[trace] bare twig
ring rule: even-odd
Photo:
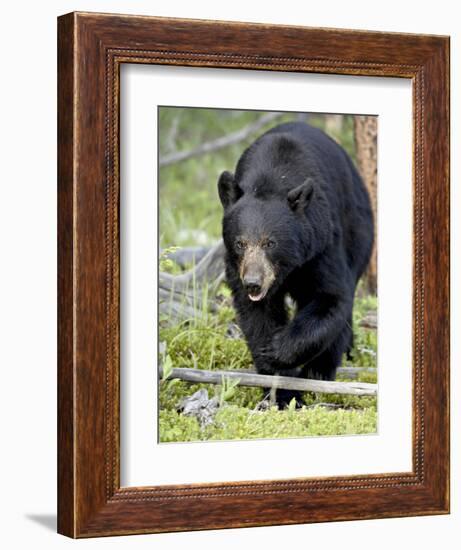
[[[219,138],[215,140],[203,143],[198,147],[194,149],[186,151],[179,151],[163,156],[159,159],[159,166],[163,167],[195,157],[205,154],[210,153],[233,144],[239,143],[264,126],[282,115],[282,113],[272,112],[264,115],[255,122],[235,132]]]

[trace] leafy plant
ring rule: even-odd
[[[173,363],[171,357],[167,354],[163,362],[162,366],[163,370],[162,381],[166,381],[172,373],[173,369]]]
[[[235,394],[235,388],[239,385],[240,379],[231,378],[223,375],[222,378],[222,383],[220,387],[219,402],[221,408],[226,401],[230,400]]]
[[[180,249],[180,247],[176,246],[170,246],[167,248],[163,249],[160,255],[159,260],[159,267],[160,271],[161,271],[173,274],[179,273],[180,269],[178,265],[170,257],[171,254]]]

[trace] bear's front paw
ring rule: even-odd
[[[260,363],[272,366],[271,370],[273,370],[273,366],[276,362],[275,351],[273,348],[272,343],[267,344],[260,347],[255,355],[255,359]]]
[[[262,346],[259,351],[259,356],[265,361],[279,368],[288,368],[293,366],[294,358],[288,344],[287,346],[284,332],[281,330],[273,334],[271,341],[266,343],[266,345]]]

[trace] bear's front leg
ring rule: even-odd
[[[288,319],[284,304],[283,296],[276,296],[261,302],[252,302],[243,291],[241,292],[237,290],[234,294],[234,306],[236,310],[240,327],[245,337],[252,355],[256,371],[261,374],[274,374],[277,369],[277,364],[272,361],[267,357],[261,354],[261,350],[265,348],[272,340],[275,333],[287,324]]]
[[[278,365],[278,369],[286,369],[301,365],[313,359],[325,351],[347,327],[352,308],[352,300],[346,297],[320,295],[300,310],[291,322],[275,331],[270,342],[260,349],[261,358],[274,365]]]

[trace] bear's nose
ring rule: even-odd
[[[261,279],[258,277],[250,276],[243,278],[243,283],[245,288],[248,293],[252,295],[256,295],[260,293],[261,291]]]

